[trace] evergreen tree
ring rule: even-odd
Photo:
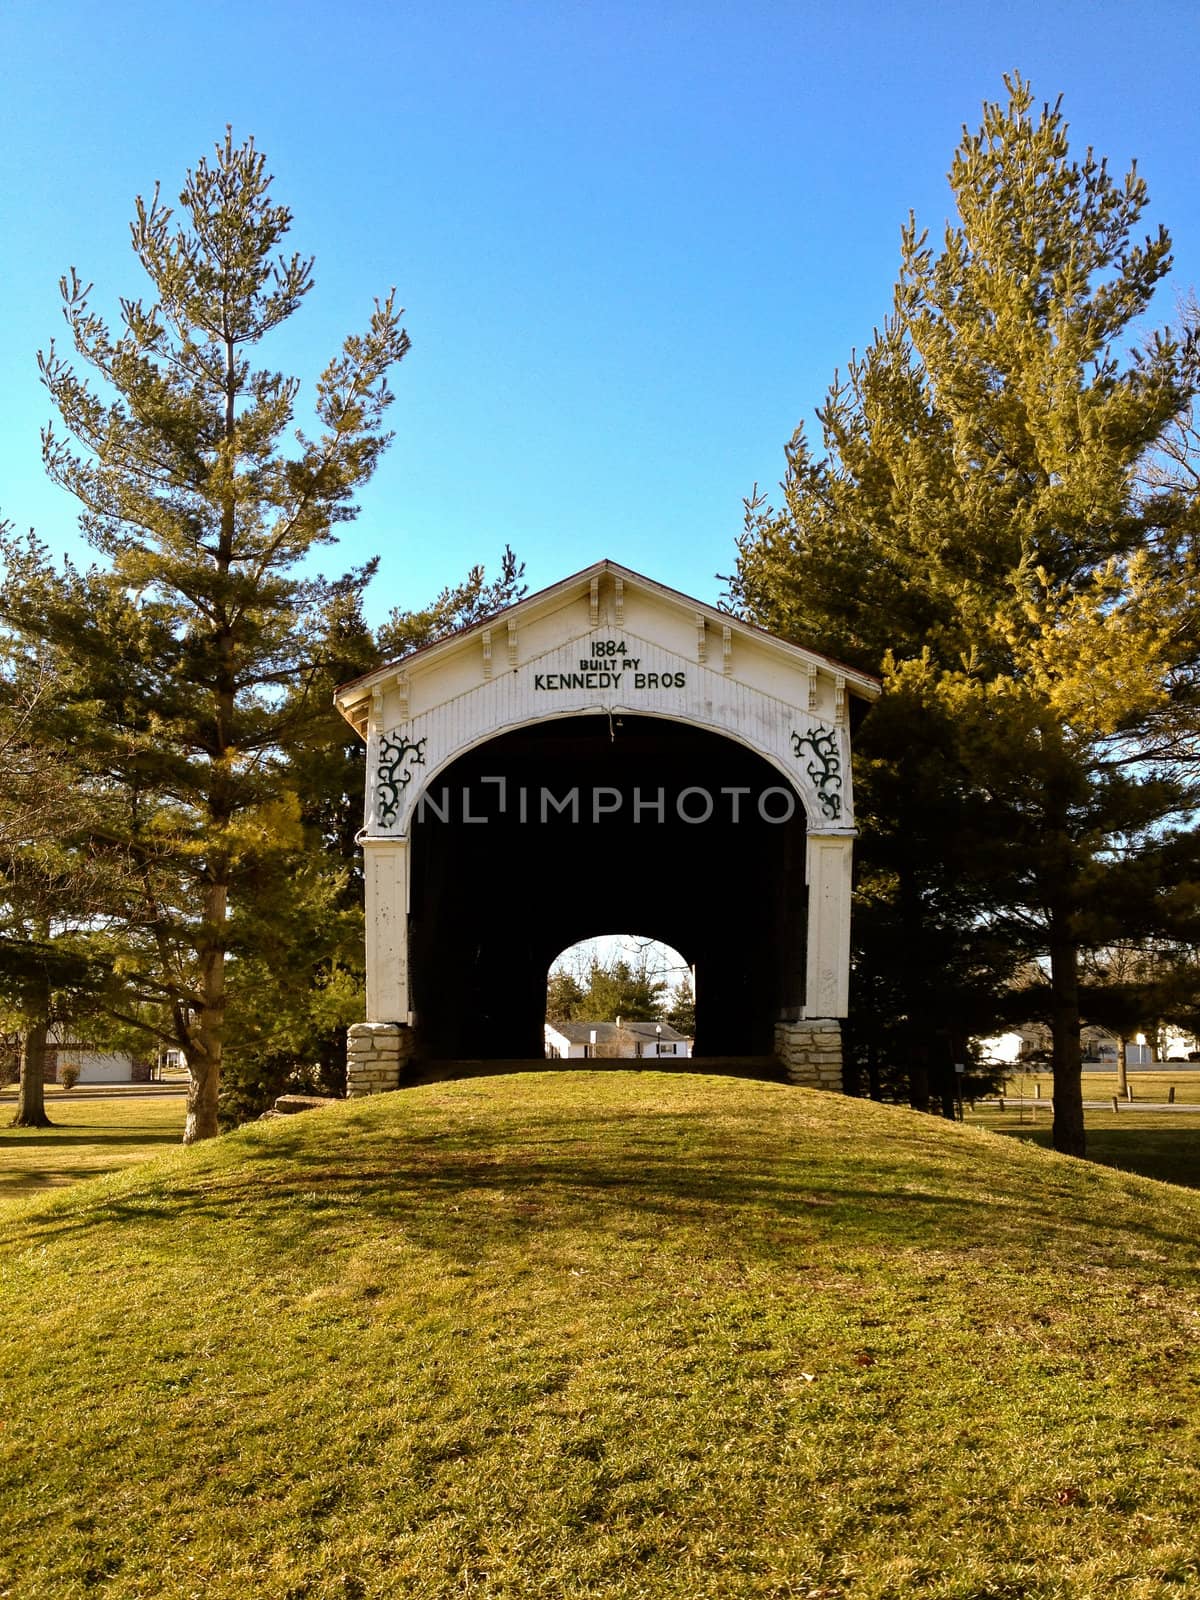
[[[969,1061],[969,1039],[994,1032],[1003,1018],[1007,985],[1020,959],[1022,940],[978,913],[981,899],[995,899],[1012,860],[991,826],[990,803],[974,784],[959,747],[955,721],[922,685],[893,683],[860,732],[856,750],[856,811],[862,833],[857,851],[851,1012],[844,1039],[844,1076],[848,1091],[908,1100],[916,1110],[938,1107],[946,1117],[956,1116],[956,1065]]]
[[[676,988],[666,1015],[666,1019],[670,1026],[686,1038],[693,1039],[696,1031],[696,1007],[694,990],[690,974],[685,974]]]
[[[1006,105],[985,105],[981,131],[965,133],[949,174],[958,214],[937,252],[911,219],[902,232],[902,265],[891,317],[832,387],[819,415],[825,451],[814,455],[801,430],[790,443],[781,507],[751,498],[730,597],[753,619],[883,674],[889,695],[903,691],[910,712],[954,729],[947,784],[971,822],[970,845],[993,859],[964,922],[1049,957],[1057,1148],[1082,1155],[1079,961],[1102,897],[1105,860],[1153,842],[1164,819],[1185,814],[1192,798],[1176,772],[1148,770],[1146,760],[1167,751],[1179,704],[1195,702],[1196,592],[1178,559],[1194,514],[1189,498],[1173,489],[1143,493],[1141,466],[1187,405],[1192,380],[1177,343],[1161,333],[1130,355],[1126,341],[1170,263],[1166,232],[1134,239],[1148,196],[1134,168],[1120,181],[1091,152],[1072,160],[1059,105],[1036,111],[1029,85],[1012,77]],[[920,858],[893,936],[914,956],[927,940],[926,882],[943,875],[936,853]],[[859,750],[870,756],[874,717],[865,724]],[[895,781],[904,784],[911,758],[895,757]],[[864,799],[867,830],[883,820]]]
[[[581,1019],[614,1022],[618,1017],[626,1021],[658,1021],[663,1014],[666,983],[652,973],[644,956],[635,963],[618,956],[606,962],[594,957],[587,971]]]
[[[525,565],[507,544],[502,555],[499,576],[489,581],[483,564],[474,565],[461,582],[444,588],[428,606],[414,610],[394,608],[378,631],[378,647],[383,661],[400,658],[453,633],[476,623],[523,598],[528,589],[524,581]]]
[[[201,160],[183,184],[180,222],[158,194],[136,203],[132,248],[154,287],[152,300],[124,299],[116,335],[90,305],[91,288],[72,270],[62,282],[65,316],[83,377],[52,344],[40,367],[65,431],[43,433],[45,468],[82,503],[81,528],[106,564],[85,571],[54,569],[40,543],[8,541],[4,619],[27,638],[47,638],[69,670],[52,729],[122,796],[121,828],[110,844],[138,866],[141,892],[126,905],[128,944],[122,959],[163,1002],[191,1073],[185,1141],[213,1135],[226,1030],[231,905],[247,916],[290,871],[300,844],[295,798],[281,792],[280,770],[315,716],[323,634],[317,619],[362,587],[361,572],[333,581],[299,575],[300,564],[354,514],[353,495],[371,476],[388,439],[381,422],[391,398],[386,375],[409,347],[392,295],[378,303],[365,333],[350,337],[316,384],[317,433],[290,436],[300,380],[251,364],[255,348],[294,313],[312,286],[312,260],[279,254],[292,214],[271,197],[271,179],[252,141],[236,147],[228,134],[211,161]]]
[[[577,979],[569,972],[552,970],[548,977],[547,990],[546,1021],[552,1024],[573,1021],[585,1015],[585,994]]]
[[[299,710],[298,734],[281,753],[276,775],[278,828],[289,841],[289,872],[268,874],[251,899],[233,907],[230,921],[231,1005],[220,1101],[221,1123],[235,1123],[261,1113],[284,1088],[339,1094],[345,1091],[345,1028],[362,1017],[365,989],[362,861],[357,835],[362,825],[365,775],[361,742],[333,706],[335,687],[382,664],[374,637],[363,617],[361,592],[338,592],[310,621],[311,674],[289,691]]]

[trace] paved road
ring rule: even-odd
[[[1118,1103],[1120,1112],[1200,1113],[1200,1103],[1174,1103],[1136,1100],[1131,1102],[1121,1099]],[[1027,1107],[1053,1109],[1052,1098],[1024,1098],[1005,1095],[1004,1100],[1005,1107],[1023,1108]],[[1084,1110],[1112,1110],[1112,1097],[1101,1100],[1083,1100]],[[998,1100],[976,1100],[975,1108],[999,1109]]]
[[[104,1098],[121,1098],[186,1096],[187,1092],[187,1081],[177,1082],[125,1084],[92,1084],[80,1085],[69,1091],[61,1091],[47,1084],[47,1105],[64,1104],[73,1100]],[[0,1103],[17,1100],[17,1088],[13,1086],[0,1091]]]

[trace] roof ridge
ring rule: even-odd
[[[389,662],[385,663],[338,686],[334,698],[339,703],[344,692],[382,675],[395,674],[424,655],[465,637],[477,629],[484,629],[509,614],[531,606],[552,593],[604,572],[612,572],[646,586],[673,600],[705,611],[751,633],[822,662],[829,668],[862,684],[879,685],[881,681],[878,677],[807,645],[790,640],[732,612],[726,612],[716,605],[685,593],[609,558],[603,558],[484,616],[480,617]]]

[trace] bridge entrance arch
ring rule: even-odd
[[[515,1058],[541,1055],[546,969],[559,950],[617,923],[651,927],[698,969],[697,1053],[708,1055],[770,1054],[777,1015],[803,1007],[807,893],[804,878],[807,830],[802,802],[794,788],[757,754],[719,734],[664,718],[592,715],[557,718],[497,736],[460,758],[431,781],[410,833],[409,941],[413,1010],[420,1020],[421,1050],[433,1058]]]
[[[339,689],[336,703],[367,741],[367,813],[362,836],[367,897],[367,1018],[349,1037],[349,1090],[361,1094],[397,1086],[410,1059],[496,1059],[541,1056],[545,971],[556,952],[606,925],[650,926],[697,967],[697,1056],[777,1054],[794,1080],[840,1087],[840,1019],[846,1015],[853,804],[850,759],[851,714],[878,694],[876,681],[762,632],[611,562],[602,562],[476,625]]]

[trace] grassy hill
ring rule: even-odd
[[[362,1600],[366,1597],[615,1597],[1004,1600],[1200,1595],[1200,1195],[1081,1164],[975,1130],[774,1085],[698,1077],[555,1073],[437,1085],[268,1124],[43,1198],[0,1206],[0,1329],[4,1339],[0,1458],[0,1595]]]

